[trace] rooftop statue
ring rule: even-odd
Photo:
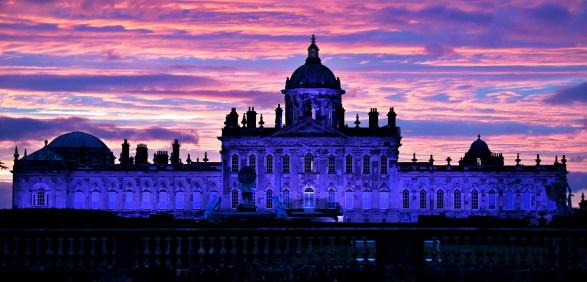
[[[255,188],[256,170],[249,166],[245,166],[239,170],[238,175],[239,182],[238,189],[241,190],[242,198],[242,203],[237,206],[237,211],[256,211],[256,207],[254,201],[252,198],[252,194],[251,189]]]
[[[274,208],[277,212],[277,218],[287,218],[286,210],[286,206],[281,202],[279,201],[279,197],[275,195],[272,198],[274,204]]]

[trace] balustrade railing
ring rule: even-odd
[[[481,272],[492,277],[508,279],[527,279],[539,275],[553,275],[559,278],[578,274],[585,275],[587,267],[585,248],[587,230],[573,229],[491,229],[469,228],[374,227],[279,228],[234,228],[121,229],[53,230],[0,230],[0,274],[11,275],[50,273],[63,276],[87,273],[89,280],[113,276],[149,277],[153,275],[165,275],[164,279],[188,280],[196,277],[221,278],[231,280],[275,280],[288,281],[320,277],[350,279],[350,277],[364,278],[368,275],[377,280],[392,277],[410,280],[424,278],[447,279],[472,279]]]

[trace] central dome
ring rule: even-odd
[[[315,43],[315,38],[312,34],[311,44],[308,48],[308,58],[306,59],[306,63],[294,71],[290,78],[286,79],[286,89],[305,88],[318,88],[341,89],[340,81],[329,68],[321,64],[318,51],[320,50]]]
[[[108,147],[98,138],[90,134],[82,132],[73,132],[64,134],[56,138],[46,146],[53,148],[81,148],[79,147],[95,148],[108,149]]]
[[[487,143],[480,139],[480,135],[478,135],[478,139],[476,140],[472,143],[468,152],[471,153],[490,153]]]

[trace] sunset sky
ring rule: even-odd
[[[11,169],[14,149],[17,145],[22,158],[25,149],[30,154],[59,135],[76,130],[87,132],[103,140],[118,158],[123,139],[129,139],[132,156],[137,143],[148,143],[149,151],[170,150],[173,139],[178,138],[182,146],[182,159],[202,157],[206,150],[211,161],[219,161],[220,143],[217,139],[226,115],[233,106],[241,116],[249,106],[264,116],[265,126],[272,126],[277,103],[284,104],[281,92],[288,76],[304,62],[311,35],[315,34],[323,63],[339,77],[346,92],[343,98],[347,123],[352,124],[357,113],[365,126],[370,108],[377,107],[381,113],[380,125],[386,124],[385,113],[394,106],[403,138],[399,161],[409,161],[415,152],[420,160],[427,160],[432,153],[439,164],[447,157],[459,160],[479,134],[493,152],[503,153],[507,165],[514,165],[517,152],[525,165],[534,165],[537,153],[545,164],[553,164],[555,156],[568,158],[569,181],[578,203],[582,191],[587,191],[587,1],[546,0],[460,1],[436,0],[374,1],[276,1],[42,0],[2,0],[0,6],[0,160]],[[0,208],[10,207],[12,174],[7,169],[0,172]]]

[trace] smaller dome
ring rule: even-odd
[[[474,141],[471,145],[469,150],[468,153],[491,153],[486,142],[480,139],[480,135],[478,135],[478,139]]]
[[[87,148],[101,148],[108,149],[108,147],[98,138],[90,134],[79,132],[73,132],[61,135],[53,140],[46,146],[53,148],[79,148],[83,146]]]

